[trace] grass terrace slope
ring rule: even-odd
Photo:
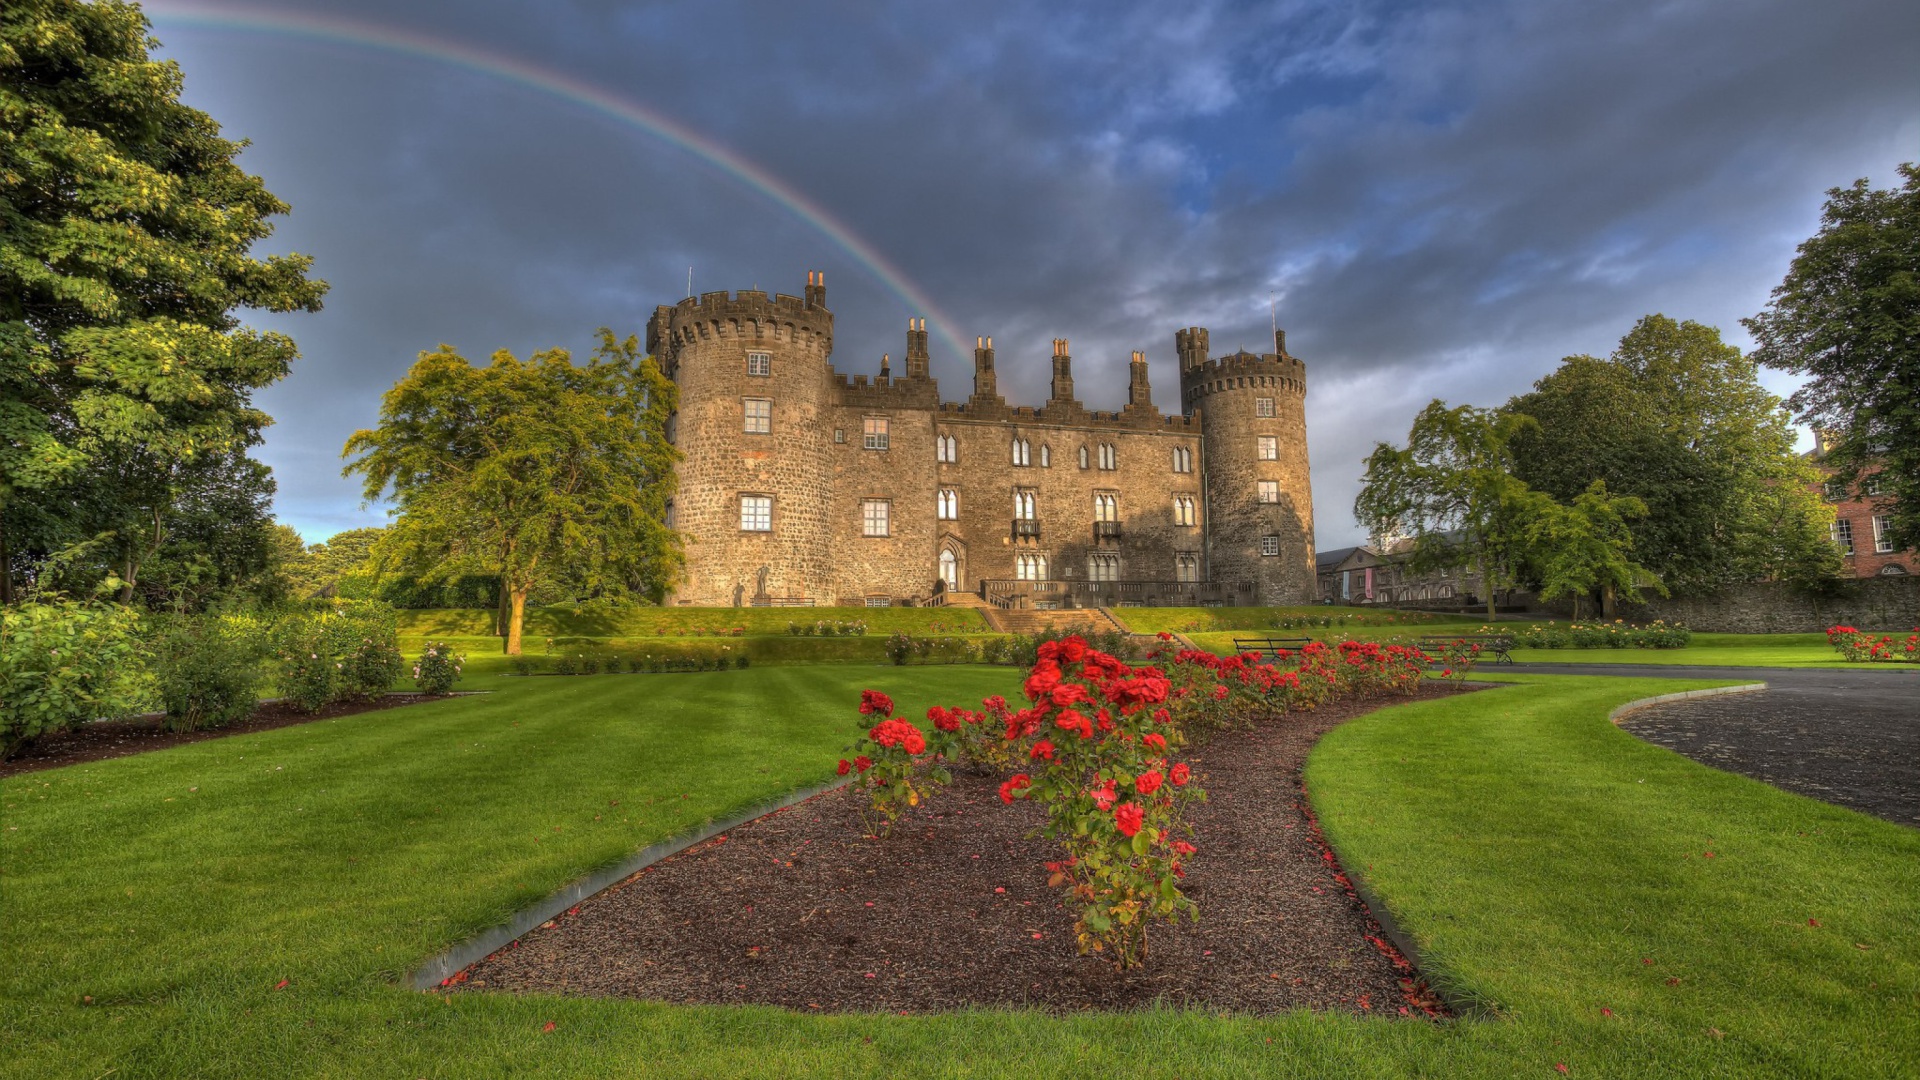
[[[1258,636],[1261,631],[1283,636],[1304,635],[1322,636],[1356,628],[1379,628],[1407,633],[1452,632],[1460,626],[1477,627],[1482,621],[1472,617],[1374,607],[1366,608],[1315,605],[1291,607],[1242,607],[1164,608],[1130,607],[1110,609],[1117,618],[1135,633],[1179,632],[1189,634],[1241,630],[1243,636]]]

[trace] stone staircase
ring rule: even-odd
[[[989,605],[980,608],[986,619],[998,632],[1031,635],[1047,631],[1063,631],[1087,634],[1128,631],[1104,608],[1092,608],[1049,610],[1041,609],[1001,609]]]

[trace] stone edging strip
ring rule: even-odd
[[[1612,710],[1608,716],[1609,721],[1617,725],[1627,714],[1651,705],[1678,700],[1766,690],[1769,684],[1760,682],[1679,692],[1637,699],[1621,705]]]
[[[406,977],[413,989],[425,991],[436,989],[447,979],[482,960],[579,903],[661,861],[720,834],[848,784],[850,777],[794,792],[785,797],[644,848],[616,864],[590,874],[571,883],[539,903],[516,913],[506,922],[453,945],[425,961]]]

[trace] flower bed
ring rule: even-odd
[[[1836,625],[1826,631],[1828,642],[1849,662],[1864,662],[1920,663],[1920,627],[1905,635],[1865,632],[1850,626]]]
[[[1527,624],[1503,624],[1498,627],[1482,627],[1479,632],[1484,634],[1499,633],[1512,636],[1514,648],[1573,649],[1626,648],[1672,649],[1686,647],[1691,641],[1691,631],[1683,625],[1657,620],[1649,624],[1637,625],[1617,620],[1611,623],[1589,624],[1578,623],[1560,624],[1554,622]]]

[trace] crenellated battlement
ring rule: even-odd
[[[1154,411],[1132,410],[1111,411],[1067,410],[1046,407],[1016,406],[974,402],[941,402],[938,408],[938,419],[970,422],[1081,429],[1103,429],[1119,431],[1191,433],[1197,429],[1192,417],[1181,415],[1164,415]]]
[[[1306,389],[1305,363],[1298,358],[1274,353],[1254,354],[1244,350],[1227,356],[1201,361],[1182,373],[1183,398],[1189,405],[1212,394],[1242,389],[1265,389],[1287,394],[1304,396]]]
[[[825,307],[824,274],[810,271],[806,297],[752,290],[707,292],[658,307],[648,324],[647,347],[653,355],[667,357],[694,342],[705,340],[738,339],[749,344],[755,341],[778,342],[828,352],[833,348],[833,313]]]

